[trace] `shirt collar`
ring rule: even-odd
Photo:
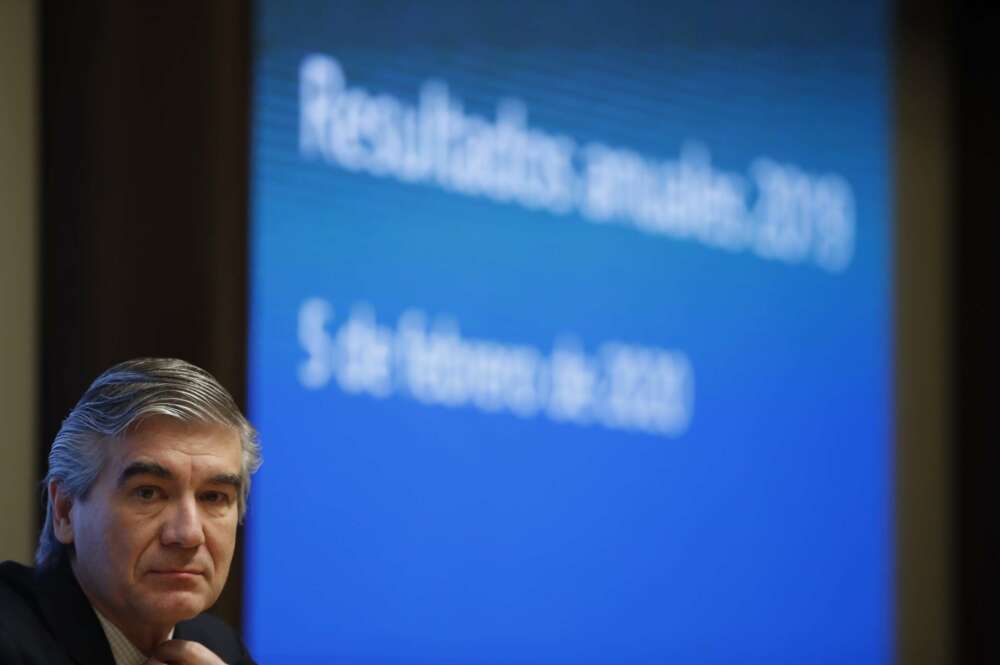
[[[115,661],[115,665],[141,665],[146,662],[147,658],[122,632],[119,628],[94,608],[96,614],[107,638]],[[173,638],[174,632],[173,627],[167,637],[168,640]]]

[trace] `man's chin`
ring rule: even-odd
[[[145,599],[143,610],[147,621],[161,625],[174,625],[179,622],[193,618],[205,610],[212,604],[203,593],[186,590],[175,590],[171,591],[158,591],[149,598]]]

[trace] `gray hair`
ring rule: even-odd
[[[93,382],[64,421],[52,444],[48,459],[48,472],[43,482],[43,501],[51,481],[56,481],[62,490],[72,498],[85,499],[104,465],[106,444],[110,440],[120,440],[138,428],[142,421],[154,416],[165,416],[189,423],[211,423],[233,428],[239,435],[241,446],[241,490],[238,498],[239,518],[241,522],[246,512],[251,476],[262,464],[257,433],[242,414],[229,393],[205,370],[179,359],[145,358],[127,361],[111,367]],[[46,514],[35,557],[37,566],[53,565],[64,556],[69,547],[55,537],[52,502],[46,501]]]

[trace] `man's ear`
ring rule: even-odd
[[[60,486],[57,480],[51,480],[48,487],[48,497],[52,512],[52,523],[56,539],[66,545],[73,543],[74,535],[72,524],[71,510],[73,505],[73,500]]]

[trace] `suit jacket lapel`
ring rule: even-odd
[[[115,665],[113,655],[105,634],[94,610],[79,585],[67,559],[53,567],[36,572],[39,605],[52,632],[74,660],[83,665]]]

